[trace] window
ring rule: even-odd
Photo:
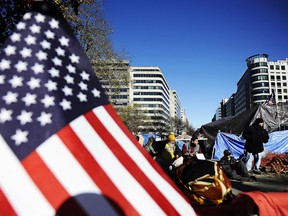
[[[274,70],[274,65],[270,65],[270,69],[273,70]]]
[[[285,70],[285,66],[283,65],[281,65],[281,70]]]
[[[276,70],[279,70],[280,69],[279,65],[276,65]]]

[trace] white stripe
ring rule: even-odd
[[[18,159],[12,151],[4,140],[0,134],[0,171],[1,177],[0,181],[1,189],[9,201],[17,215],[54,215],[55,211],[54,209],[39,190],[30,177]]]
[[[93,181],[90,177],[81,166],[57,135],[53,135],[40,146],[37,151],[45,163],[53,173],[58,180],[71,196],[74,196],[83,193],[95,193],[100,194],[100,191]]]
[[[101,106],[94,109],[93,111],[95,114],[106,128],[122,147],[127,153],[135,162],[139,167],[142,171],[161,192],[172,205],[176,208],[180,215],[186,215],[187,213],[191,215],[196,215],[193,209],[189,203],[166,181],[153,167],[150,163],[145,157],[137,148],[134,143],[130,140],[105,109],[105,108]]]
[[[130,203],[139,213],[141,215],[166,215],[162,210],[142,187],[117,159],[113,153],[109,148],[94,130],[87,120],[82,116],[70,123],[70,124],[74,131],[99,164],[105,172],[109,177],[113,183]]]

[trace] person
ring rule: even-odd
[[[245,129],[242,135],[242,136],[246,141],[244,148],[245,151],[252,154],[254,159],[253,172],[255,174],[261,174],[260,168],[256,166],[260,164],[261,160],[259,157],[259,153],[263,152],[264,148],[263,144],[268,142],[269,138],[268,132],[264,129],[264,122],[262,118],[257,118],[253,124]]]
[[[154,136],[150,136],[148,139],[147,143],[144,145],[144,147],[150,154],[153,158],[157,155],[157,151],[154,149],[153,144],[155,140],[155,137]]]
[[[191,141],[182,146],[182,154],[184,158],[184,161],[188,161],[187,160],[198,158],[196,156],[197,153],[202,153],[201,150],[198,139],[197,137],[192,136]]]
[[[176,139],[173,133],[168,136],[168,141],[165,145],[164,149],[163,150],[155,159],[158,164],[162,167],[164,171],[170,175],[173,168],[176,168],[173,165],[174,162],[181,157],[181,151],[176,143]],[[179,165],[178,163],[177,166]]]
[[[241,181],[248,180],[252,180],[251,176],[248,173],[248,171],[245,164],[242,160],[237,160],[232,156],[231,152],[227,149],[223,151],[223,156],[220,160],[219,163],[228,178]]]

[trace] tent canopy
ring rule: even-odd
[[[214,147],[215,152],[214,153],[213,159],[220,160],[223,155],[223,151],[227,149],[230,151],[235,158],[239,158],[239,157],[244,151],[245,139],[242,138],[233,134],[219,132],[216,139]],[[288,153],[288,130],[284,130],[286,131],[277,131],[269,133],[269,142],[264,144],[264,147],[267,152],[278,153]]]
[[[226,117],[210,123],[201,126],[200,131],[208,140],[207,143],[209,146],[213,146],[218,132],[224,132],[233,134],[237,135],[241,135],[241,134],[245,128],[253,123],[256,118],[263,118],[265,123],[264,127],[269,133],[275,131],[288,129],[288,103],[280,103],[276,106],[258,105],[236,116]]]

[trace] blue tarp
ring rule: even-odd
[[[239,158],[240,155],[243,154],[245,142],[245,139],[236,135],[227,133],[219,132],[217,135],[215,142],[214,149],[214,155],[213,159],[218,160],[220,160],[223,155],[223,150],[228,149],[232,154],[235,158]],[[264,147],[267,152],[278,153],[288,153],[288,130],[284,130],[286,131],[277,131],[269,133],[269,139],[268,143],[264,144]]]

